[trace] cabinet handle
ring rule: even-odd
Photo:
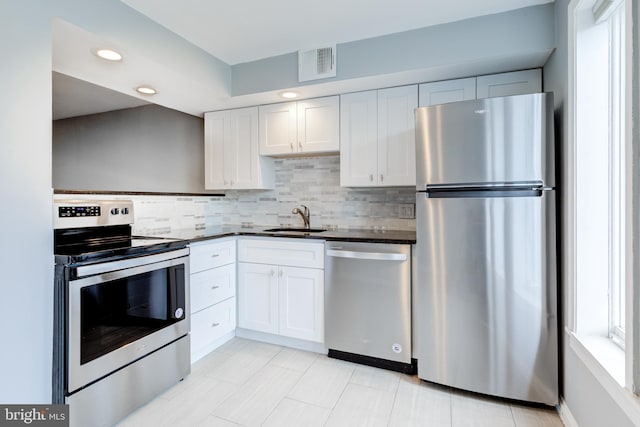
[[[275,271],[273,270],[270,271],[270,276],[273,276],[271,277],[275,276]]]
[[[280,278],[281,277],[283,276],[283,271],[281,270],[280,269],[278,274]]]
[[[372,183],[374,179],[374,175],[372,174],[370,174],[370,180]]]
[[[380,174],[380,181],[383,182],[384,181],[384,177],[383,174]]]
[[[220,325],[220,323],[216,323],[218,322],[214,323],[210,326],[215,327],[216,327]]]
[[[300,150],[304,149],[303,148],[302,142],[300,141],[299,140],[298,145]]]
[[[219,287],[217,284],[216,286],[212,286],[211,289],[212,290],[218,289]]]
[[[290,144],[291,151],[293,152],[294,150],[294,145],[292,141]]]
[[[211,257],[214,258],[219,257],[219,254],[212,254]]]

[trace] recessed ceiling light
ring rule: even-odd
[[[110,49],[102,48],[104,49],[99,49],[95,51],[95,54],[99,57],[105,60],[112,61],[121,61],[123,57],[120,53],[114,50]]]
[[[296,92],[288,91],[280,94],[282,98],[291,99],[295,98],[299,95]]]
[[[141,85],[143,86],[138,86],[136,89],[137,92],[142,94],[145,95],[153,95],[157,93],[157,91],[152,87],[148,85]]]

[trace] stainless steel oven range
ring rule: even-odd
[[[190,373],[188,250],[184,241],[156,238],[139,238],[132,236],[133,202],[124,200],[59,200],[54,203],[54,242],[56,259],[55,292],[53,402],[70,404],[70,421],[72,426],[110,426]]]

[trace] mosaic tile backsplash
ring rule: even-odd
[[[155,235],[168,233],[172,230],[197,229],[226,225],[303,226],[302,217],[291,213],[292,209],[305,204],[310,210],[311,227],[317,228],[415,230],[415,219],[399,219],[399,204],[415,204],[415,189],[411,187],[389,188],[344,188],[339,186],[339,156],[276,159],[275,190],[248,190],[226,191],[224,197],[198,196],[192,197],[156,196],[112,196],[96,195],[91,198],[127,198],[133,200],[135,220],[133,232],[138,235]],[[62,194],[56,196],[57,200],[68,197]]]

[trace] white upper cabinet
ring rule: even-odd
[[[419,85],[419,106],[427,106],[476,99],[476,77],[452,80],[432,82]]]
[[[528,70],[481,76],[477,77],[477,88],[476,97],[479,99],[484,98],[517,95],[532,93],[538,93],[542,91],[542,82],[541,69]]]
[[[341,141],[340,154],[340,181],[342,186],[351,186],[356,187],[377,185],[378,158],[377,141],[378,123],[377,100],[377,90],[361,92],[340,95],[340,137]]]
[[[339,96],[327,97],[294,102],[266,105],[259,107],[260,117],[260,130],[259,134],[260,148],[260,154],[264,156],[280,156],[335,152],[339,151]]]
[[[419,85],[419,103],[420,107],[460,101],[493,97],[517,95],[532,93],[538,93],[542,91],[542,82],[541,69],[526,70],[459,79],[425,83]]]
[[[253,107],[239,109],[205,113],[205,188],[212,190],[241,189],[268,189],[274,187],[274,178],[273,159],[260,158],[258,143],[258,107]]]
[[[353,187],[394,186],[415,186],[415,135],[414,110],[417,106],[418,92],[416,85],[407,86],[342,95],[340,108],[341,168],[341,186]]]
[[[339,152],[339,96],[328,97],[301,101],[297,102],[298,124],[297,128],[298,142],[298,148],[300,153],[314,153],[335,152]]]
[[[416,181],[415,162],[415,118],[414,111],[418,104],[418,89],[416,85],[378,90],[378,186],[415,186]]]
[[[296,152],[297,148],[297,102],[288,102],[286,103],[264,105],[259,107],[260,122],[259,131],[259,143],[261,155],[269,155],[288,154]]]

